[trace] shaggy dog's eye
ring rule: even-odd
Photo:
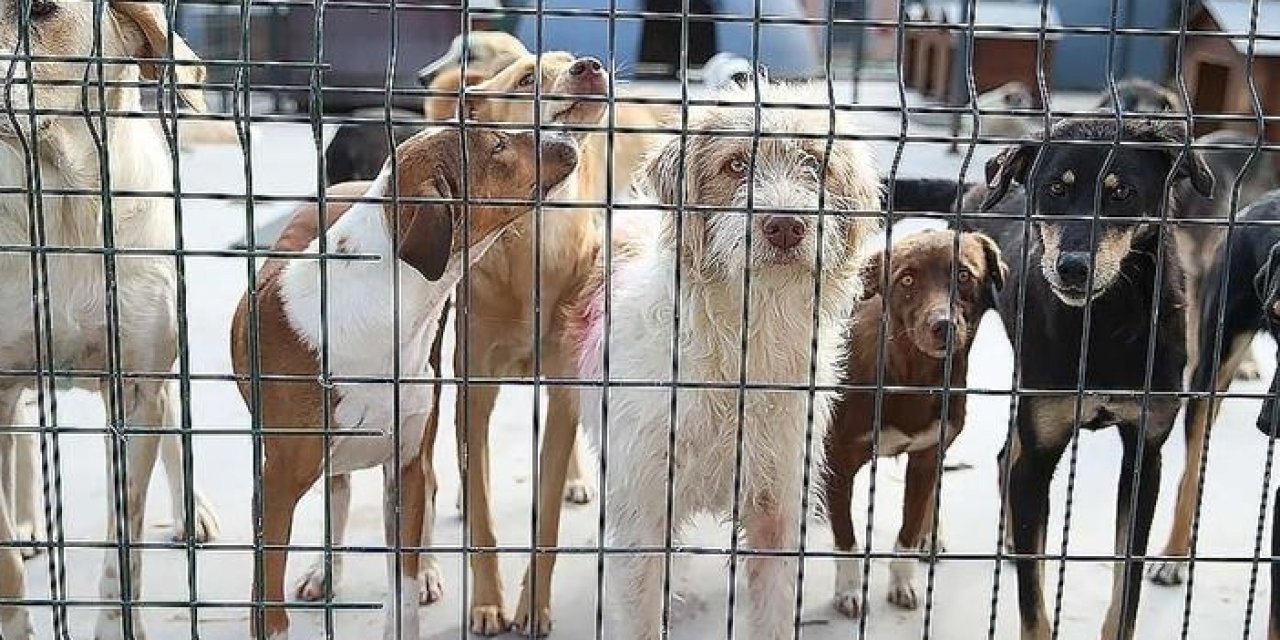
[[[497,155],[506,150],[507,146],[507,142],[506,138],[499,136],[491,150],[492,155]]]
[[[726,163],[726,168],[729,173],[736,176],[742,176],[746,174],[748,170],[748,163],[745,159],[739,158],[733,158]]]
[[[1116,201],[1123,201],[1129,199],[1133,194],[1133,188],[1125,183],[1120,183],[1111,190],[1111,198]]]
[[[57,10],[57,4],[49,0],[32,0],[30,10],[30,18],[34,20],[43,20],[53,15]]]
[[[1052,181],[1047,186],[1047,190],[1048,194],[1054,197],[1062,197],[1066,195],[1067,189],[1063,183],[1059,181]]]
[[[523,88],[528,87],[532,87],[535,82],[535,75],[531,72],[521,78],[517,84],[518,87]]]
[[[898,282],[899,286],[906,288],[911,288],[914,284],[914,277],[911,273],[906,273],[899,277]]]
[[[963,283],[969,282],[972,278],[971,272],[967,269],[962,268],[958,271],[957,276],[958,282]]]

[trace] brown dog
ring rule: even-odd
[[[995,243],[982,233],[960,233],[957,264],[954,231],[921,231],[894,242],[886,261],[885,251],[872,256],[865,269],[864,299],[855,309],[848,336],[849,345],[845,385],[878,385],[878,345],[884,340],[883,384],[891,387],[962,388],[966,383],[968,351],[982,315],[994,305],[994,292],[1002,287],[1008,270]],[[840,398],[826,444],[828,467],[826,502],[837,551],[857,552],[850,508],[853,481],[859,470],[874,456],[909,455],[902,523],[894,551],[916,551],[926,547],[942,454],[964,427],[965,397],[961,392],[950,394],[944,420],[942,394],[884,392],[878,444],[872,441],[877,398],[876,391],[848,390]],[[855,555],[838,559],[834,606],[849,617],[861,616],[862,559]],[[890,603],[912,610],[919,604],[914,581],[915,558],[900,558],[892,561]],[[951,359],[950,382],[945,383],[944,372],[948,355]],[[887,319],[882,286],[888,274]],[[955,298],[951,298],[953,267],[955,271]],[[888,335],[881,336],[882,323]]]
[[[564,338],[568,307],[577,299],[596,265],[601,239],[596,220],[606,199],[608,154],[605,133],[573,131],[582,148],[581,166],[549,200],[592,204],[590,208],[550,208],[543,214],[540,234],[533,216],[520,220],[470,272],[469,286],[459,288],[459,308],[467,308],[466,322],[457,323],[457,344],[468,344],[466,363],[461,350],[455,351],[455,370],[476,377],[574,377],[576,364]],[[466,93],[464,118],[477,122],[528,125],[534,123],[534,83],[545,97],[540,99],[541,122],[555,125],[600,126],[606,123],[608,76],[598,60],[553,51],[538,58],[527,54]],[[538,545],[556,545],[562,496],[576,503],[589,502],[592,488],[578,434],[578,392],[562,385],[548,388],[549,402],[540,460]],[[456,420],[459,442],[465,442],[470,459],[465,474],[471,544],[483,548],[497,545],[488,491],[488,426],[500,386],[471,384],[457,397]],[[470,557],[474,576],[470,626],[473,633],[495,635],[513,626],[505,608],[497,555],[477,552]],[[539,555],[526,577],[514,624],[524,632],[544,634],[550,631],[550,582],[554,555]],[[653,136],[632,133],[625,154],[621,143],[615,145],[614,200],[621,192],[617,186],[629,181],[634,164]],[[540,291],[541,323],[535,330],[534,291]],[[537,237],[541,238],[541,275],[534,270]],[[540,351],[539,369],[535,372],[534,351]],[[596,100],[574,100],[575,95]],[[536,591],[538,603],[529,602]]]
[[[424,429],[434,398],[429,385],[400,383],[402,377],[431,377],[436,373],[428,363],[429,341],[466,262],[477,260],[508,225],[530,209],[526,206],[470,204],[464,217],[452,203],[414,202],[384,203],[386,197],[451,200],[464,184],[469,198],[530,199],[559,185],[577,166],[576,146],[559,136],[545,136],[537,149],[532,133],[445,129],[425,131],[398,146],[395,190],[389,167],[362,194],[372,200],[349,206],[324,234],[329,249],[337,253],[376,254],[381,260],[332,263],[324,272],[315,260],[267,260],[256,288],[257,314],[251,319],[249,296],[242,298],[232,323],[232,359],[242,395],[256,416],[255,427],[276,432],[263,435],[261,506],[262,541],[272,549],[263,553],[262,583],[255,583],[254,600],[268,607],[252,623],[254,637],[287,638],[289,621],[284,608],[283,582],[293,515],[299,498],[324,474],[337,475],[381,464],[385,481],[384,520],[388,545],[415,547],[423,537],[431,448]],[[384,639],[418,639],[419,574],[417,552],[400,552],[399,573],[390,570],[388,596],[399,593],[399,602],[388,602]],[[293,229],[286,229],[275,248],[281,251],[317,251],[319,244]],[[326,376],[395,378],[398,383],[327,382]],[[318,216],[313,205],[294,217],[307,225]],[[315,437],[292,437],[278,432],[312,430]],[[464,143],[469,161],[466,176],[461,175]],[[321,302],[327,299],[328,317],[320,322]],[[541,157],[541,176],[535,169],[535,153]],[[328,275],[327,287],[317,286],[323,272]],[[320,353],[327,355],[327,371],[322,371]]]

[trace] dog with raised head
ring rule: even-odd
[[[521,218],[469,271],[469,285],[458,290],[465,321],[457,323],[457,344],[467,343],[468,363],[462,362],[463,349],[455,349],[455,370],[476,377],[510,377],[534,375],[534,287],[541,291],[540,374],[566,378],[574,374],[573,359],[562,347],[566,305],[575,300],[595,261],[600,241],[595,208],[551,209],[543,214],[541,280],[535,284],[534,266],[537,234],[533,217]],[[470,122],[492,125],[529,125],[535,121],[532,74],[540,72],[542,123],[584,127],[599,124],[604,116],[608,77],[599,61],[562,52],[543,53],[540,62],[532,55],[524,56],[466,94],[464,117]],[[542,450],[539,539],[553,546],[563,499],[580,504],[589,501],[593,484],[578,440],[577,395],[571,388],[555,386],[548,389],[549,406]],[[467,516],[473,543],[481,547],[497,545],[488,489],[488,427],[499,386],[472,383],[457,396],[457,431],[459,442],[466,442],[470,463],[466,468]],[[506,608],[496,555],[477,552],[470,557],[474,574],[470,628],[475,634],[494,635],[511,629],[512,620]],[[581,160],[574,171],[547,195],[548,200],[603,204],[606,193],[602,134],[574,130],[570,134],[580,142]],[[554,556],[540,554],[526,576],[526,587],[517,609],[516,626],[546,634],[550,629],[550,581]],[[342,568],[341,555],[330,566],[320,558],[303,576],[296,593],[304,600],[322,599],[326,584],[337,584]],[[348,504],[344,499],[334,504],[334,540],[343,540]],[[443,590],[437,575],[424,575],[422,602],[438,600]],[[349,490],[345,475],[334,477],[335,495],[344,498]],[[529,602],[536,591],[539,602]]]
[[[44,384],[46,393],[72,386],[101,394],[114,428],[178,428],[176,388],[160,377],[170,373],[178,356],[177,278],[174,257],[155,253],[104,258],[101,249],[173,251],[176,233],[171,197],[116,196],[117,191],[163,194],[172,191],[171,149],[153,121],[109,115],[101,128],[98,114],[142,111],[140,82],[175,75],[181,99],[199,110],[205,105],[199,84],[205,77],[197,55],[171,30],[159,8],[150,4],[112,1],[101,7],[100,23],[92,3],[40,0],[24,5],[10,3],[0,21],[0,47],[13,53],[27,31],[33,61],[6,60],[5,116],[0,117],[0,169],[7,187],[30,185],[30,167],[37,166],[44,189],[83,191],[73,195],[43,193],[35,205],[25,192],[0,195],[0,245],[86,248],[86,252],[31,255],[9,252],[0,257],[0,301],[8,313],[0,333],[0,368],[12,371],[120,371],[128,374],[115,385],[105,375],[58,373],[54,380],[5,376],[0,382],[0,425],[13,426],[23,392]],[[133,434],[108,446],[119,454],[108,459],[108,467],[128,478],[123,488],[107,481],[108,510],[126,514],[128,540],[142,540],[147,490],[158,452],[163,452],[180,537],[204,540],[216,532],[216,520],[202,497],[187,488],[176,437]],[[134,545],[129,552],[129,581],[122,580],[119,549],[107,548],[99,586],[101,599],[109,604],[100,611],[94,633],[98,640],[146,636],[137,601],[142,598],[140,552]],[[10,500],[33,501],[39,482],[19,463],[20,478],[7,479],[0,495],[0,542],[21,543],[34,533],[14,531]],[[18,546],[0,548],[0,598],[21,601],[24,591],[24,571]],[[0,606],[0,634],[8,640],[28,640],[33,636],[28,614],[21,606]],[[10,432],[0,449],[16,449],[15,458],[33,455],[32,435]],[[32,206],[43,216],[42,237],[31,237]],[[49,304],[33,305],[32,290],[38,284]],[[123,61],[99,67],[93,61],[97,55]],[[162,66],[153,59],[172,57],[184,64]],[[112,523],[105,538],[114,547],[118,532]],[[195,511],[186,509],[188,497],[194,501]]]
[[[1280,237],[1271,226],[1268,233],[1274,241],[1269,251],[1267,260],[1254,276],[1254,288],[1262,307],[1266,327],[1272,338],[1280,345]],[[1268,640],[1280,640],[1280,588],[1280,563],[1274,559],[1280,556],[1280,527],[1276,523],[1277,509],[1280,509],[1280,487],[1277,487],[1272,506],[1270,551],[1273,559],[1270,563],[1270,577],[1271,591],[1269,609]],[[1263,435],[1273,440],[1280,438],[1280,415],[1277,411],[1277,398],[1280,393],[1280,371],[1276,371],[1270,383],[1268,396],[1263,403],[1255,424]],[[1265,216],[1273,220],[1280,220],[1280,193],[1275,193],[1259,206],[1267,209]]]
[[[321,287],[321,266],[315,259],[270,259],[263,265],[256,289],[256,313],[251,314],[248,294],[242,299],[233,319],[231,339],[234,368],[247,406],[258,409],[254,425],[265,430],[313,433],[315,437],[263,436],[261,516],[263,543],[273,548],[263,553],[262,583],[255,581],[253,598],[267,607],[251,621],[253,637],[288,638],[289,620],[284,607],[284,575],[293,516],[298,500],[326,472],[333,475],[381,465],[385,478],[384,525],[388,546],[415,548],[423,540],[430,492],[425,425],[434,400],[431,386],[401,380],[436,375],[428,361],[430,345],[446,303],[462,275],[463,263],[478,260],[510,225],[530,209],[533,199],[557,187],[577,168],[577,147],[567,138],[547,134],[537,148],[532,133],[450,128],[425,131],[397,147],[394,173],[391,162],[371,185],[364,186],[362,200],[345,211],[324,233],[327,247],[339,254],[375,254],[381,260],[330,263],[326,287]],[[419,553],[401,552],[399,576],[390,562],[384,639],[418,639]],[[286,229],[276,249],[314,254],[320,243]],[[392,382],[327,382],[327,376],[384,378]],[[483,200],[530,200],[526,205],[484,204]],[[456,197],[472,201],[465,214],[451,201]],[[328,322],[321,326],[321,299],[327,299]],[[281,375],[306,376],[306,381],[261,378]],[[320,350],[328,352],[328,371],[321,371]],[[315,219],[317,211],[302,211],[299,220]],[[358,429],[382,436],[343,434]],[[535,170],[535,154],[541,157],[541,172]],[[321,433],[327,417],[331,432]]]
[[[768,106],[780,102],[826,103],[825,91],[815,86],[760,84],[762,111],[756,119],[751,88],[728,89],[713,96],[722,105],[691,110],[686,141],[672,140],[656,150],[636,177],[640,199],[663,205],[662,213],[640,212],[630,217],[654,227],[612,269],[610,285],[587,293],[577,310],[574,336],[582,381],[589,384],[603,379],[635,383],[608,389],[608,426],[602,424],[602,390],[593,384],[582,392],[582,415],[590,433],[607,433],[608,477],[603,479],[607,546],[626,550],[607,558],[606,589],[617,625],[607,636],[621,640],[655,640],[662,629],[662,557],[643,550],[663,546],[669,526],[675,537],[688,518],[699,513],[741,516],[731,526],[742,531],[753,554],[745,562],[754,639],[792,638],[796,559],[768,554],[796,552],[807,478],[822,468],[822,444],[834,393],[803,391],[804,385],[833,386],[837,380],[848,316],[862,289],[857,248],[875,226],[867,214],[880,208],[879,180],[869,148],[848,138],[806,137],[852,134],[843,115],[832,132],[829,111]],[[688,381],[704,385],[801,385],[799,390],[735,390],[731,388],[666,388],[665,383]],[[667,521],[667,481],[673,482],[673,519]],[[674,349],[678,349],[679,381],[672,381]],[[747,130],[764,132],[757,148]],[[675,450],[668,451],[668,429],[674,429]],[[668,479],[668,456],[674,457],[674,476]],[[603,370],[607,342],[609,370]]]
[[[1162,447],[1177,415],[1186,359],[1185,292],[1175,241],[1162,224],[1173,196],[1166,183],[1188,181],[1202,196],[1213,194],[1214,177],[1197,153],[1182,154],[1186,134],[1178,124],[1128,119],[1120,129],[1114,120],[1079,119],[1055,122],[1047,140],[1031,140],[1004,150],[986,164],[987,183],[966,193],[962,211],[995,211],[1005,216],[1035,216],[1030,222],[967,215],[965,226],[991,234],[1011,264],[1010,279],[997,298],[997,308],[1011,342],[1022,349],[1014,354],[1022,388],[1044,392],[1019,399],[1013,436],[1000,454],[1007,484],[1012,545],[1018,554],[1044,554],[1051,480],[1061,456],[1078,429],[1117,428],[1124,448],[1117,494],[1115,554],[1128,559],[1115,564],[1110,605],[1103,627],[1103,638],[1132,639],[1135,632],[1143,563],[1159,489]],[[1050,622],[1044,609],[1042,560],[1022,556],[1016,560],[1022,639],[1045,640],[1051,636]],[[1026,262],[1022,263],[1024,233],[1030,236]],[[1138,395],[1105,395],[1114,390],[1131,391]]]
[[[1003,287],[1008,269],[993,239],[978,233],[929,230],[892,241],[892,247],[871,255],[864,270],[863,300],[856,305],[846,339],[847,358],[841,383],[862,386],[918,387],[929,390],[965,387],[968,368],[968,352],[981,319]],[[872,456],[908,455],[902,522],[894,551],[931,553],[943,550],[940,536],[930,535],[935,492],[944,452],[964,428],[966,397],[961,391],[948,394],[944,413],[944,395],[927,392],[884,392],[880,427],[875,428],[876,391],[845,389],[837,402],[826,444],[826,508],[837,551],[858,553],[850,507],[854,478]],[[838,558],[834,607],[851,618],[862,615],[863,561],[855,556]],[[919,600],[914,582],[916,558],[892,560],[889,602],[905,609],[917,608]],[[884,342],[884,361],[880,364],[879,345]]]

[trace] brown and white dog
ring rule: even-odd
[[[655,221],[653,234],[636,234],[644,243],[619,262],[611,275],[611,317],[605,318],[605,288],[590,293],[579,306],[575,334],[583,382],[609,380],[636,383],[609,389],[607,439],[609,474],[604,480],[607,545],[628,550],[610,554],[606,589],[617,625],[607,636],[621,640],[658,639],[661,626],[663,556],[639,550],[663,547],[669,527],[673,535],[695,513],[737,514],[753,554],[745,561],[754,639],[791,639],[796,575],[795,557],[770,557],[769,552],[794,553],[798,547],[806,462],[822,467],[822,442],[834,393],[804,391],[805,385],[834,386],[849,312],[861,291],[856,249],[874,224],[851,213],[878,210],[880,185],[869,148],[855,141],[807,137],[849,133],[842,117],[832,133],[829,111],[766,106],[799,99],[825,105],[825,92],[811,86],[758,84],[764,106],[757,121],[753,106],[728,105],[692,109],[686,141],[673,140],[657,150],[637,179],[642,197],[668,207],[659,215],[641,211],[635,216]],[[679,349],[679,381],[703,384],[800,385],[800,390],[709,388],[680,388],[673,416],[672,349]],[[582,392],[582,415],[591,433],[601,433],[602,389],[593,385]],[[750,87],[719,92],[717,101],[754,103]],[[672,520],[667,520],[667,482],[673,482]],[[766,135],[755,147],[750,133],[757,128]],[[749,298],[743,303],[744,279],[750,274]],[[675,451],[667,451],[670,429],[674,429]],[[744,304],[751,326],[743,338]],[[674,478],[668,478],[668,456],[674,457]],[[602,371],[607,341],[610,368]]]
[[[530,205],[471,204],[464,212],[451,204],[362,202],[352,206],[325,232],[327,245],[339,253],[374,253],[383,259],[329,264],[327,291],[320,290],[320,264],[313,260],[267,260],[256,291],[258,313],[250,319],[248,296],[243,298],[232,323],[233,364],[237,375],[306,375],[307,381],[240,379],[240,390],[250,407],[261,407],[256,421],[263,429],[293,431],[319,428],[328,412],[333,430],[327,439],[317,430],[314,438],[264,435],[261,514],[263,542],[274,549],[263,553],[264,581],[254,587],[254,599],[268,605],[260,618],[253,619],[253,633],[275,640],[287,638],[289,622],[283,606],[286,546],[297,501],[323,473],[340,474],[382,465],[386,486],[384,511],[387,541],[415,548],[422,539],[428,501],[424,425],[435,398],[427,384],[337,382],[327,395],[320,375],[388,378],[433,376],[428,349],[444,307],[462,275],[463,261],[475,262]],[[536,149],[533,133],[451,128],[425,131],[396,148],[397,177],[389,167],[364,192],[366,199],[388,197],[449,199],[462,194],[471,199],[531,199],[558,186],[578,165],[576,145],[561,136],[545,135]],[[418,639],[418,553],[408,551],[401,559],[399,576],[389,570],[389,601],[383,638],[398,640]],[[279,250],[300,250],[295,235],[286,228]],[[327,344],[322,345],[321,299],[327,299]],[[318,351],[327,348],[328,372],[321,372]],[[353,429],[381,431],[383,436],[342,434]],[[304,247],[309,253],[318,249],[318,238]],[[535,169],[535,155],[541,156],[541,172]],[[463,144],[468,162],[463,176]],[[394,297],[398,277],[399,300]]]
[[[7,312],[0,334],[0,370],[105,372],[114,368],[128,374],[116,386],[100,375],[58,373],[55,380],[7,376],[0,380],[0,426],[13,426],[23,392],[43,384],[47,393],[68,385],[100,393],[116,428],[177,428],[177,391],[159,376],[170,373],[177,356],[177,281],[173,257],[147,253],[104,259],[102,248],[163,252],[176,247],[172,199],[163,196],[117,197],[115,191],[166,193],[172,191],[171,151],[152,120],[111,116],[101,128],[99,113],[141,112],[140,80],[159,80],[163,69],[154,62],[94,64],[95,56],[126,61],[172,57],[186,63],[171,66],[182,100],[202,110],[204,70],[186,43],[172,33],[159,8],[145,3],[108,2],[97,19],[93,3],[38,0],[29,4],[29,15],[16,3],[9,3],[0,20],[0,49],[18,53],[23,31],[29,34],[30,53],[40,61],[9,60],[0,64],[5,81],[5,114],[0,117],[0,179],[5,187],[25,187],[36,165],[44,188],[87,191],[88,195],[42,195],[37,205],[21,191],[0,196],[0,244],[8,246],[54,246],[87,249],[84,253],[42,254],[38,262],[24,252],[0,255],[0,300]],[[194,496],[195,511],[185,517],[187,493],[177,439],[134,434],[111,440],[108,468],[127,477],[121,497],[114,481],[107,482],[109,510],[126,513],[128,540],[142,539],[147,491],[158,450],[164,451],[174,509],[181,536],[205,539],[216,531],[216,521],[201,496]],[[33,501],[37,482],[21,460],[32,455],[32,435],[8,433],[0,447],[12,451],[20,478],[6,479],[0,499],[0,595],[6,602],[23,598],[24,572],[18,547],[31,533],[14,531],[10,501]],[[141,596],[141,568],[138,547],[130,547],[128,582],[122,580],[119,548],[107,548],[98,592],[106,603],[135,603]],[[99,614],[94,635],[98,640],[146,637],[138,606],[107,605]],[[0,606],[0,635],[9,640],[27,640],[33,636],[28,614],[21,606]],[[32,210],[43,215],[43,238],[30,236]],[[32,305],[32,290],[38,283],[49,305]],[[105,539],[114,545],[118,533],[113,520]],[[109,213],[99,192],[110,188]],[[103,229],[105,220],[112,221],[110,243]],[[101,31],[101,50],[95,48],[95,33]]]
[[[848,357],[843,378],[845,384],[900,387],[943,388],[950,358],[950,388],[959,389],[966,385],[968,352],[983,314],[991,308],[1009,270],[993,240],[979,233],[963,232],[957,242],[954,231],[929,230],[894,241],[891,249],[873,254],[864,270],[863,300],[856,306],[846,340]],[[884,393],[878,441],[874,441],[877,392],[849,389],[839,397],[827,441],[826,505],[836,548],[846,553],[858,551],[849,505],[856,474],[874,456],[908,455],[902,521],[894,551],[931,551],[927,543],[942,455],[964,427],[966,396],[960,392],[951,393],[943,416],[943,395],[934,393]],[[837,559],[834,607],[849,617],[862,614],[863,562],[857,555]],[[916,558],[899,558],[892,561],[889,601],[902,608],[915,609],[919,601],[914,582]],[[879,345],[884,342],[883,378],[880,378]],[[940,536],[934,535],[937,551],[943,550]]]

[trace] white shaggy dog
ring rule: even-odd
[[[797,551],[807,455],[817,472],[832,394],[806,392],[806,384],[835,385],[842,336],[851,307],[861,290],[855,249],[872,229],[879,202],[879,183],[869,148],[849,139],[829,139],[831,111],[768,106],[786,101],[825,104],[825,94],[818,86],[761,84],[760,140],[754,144],[755,106],[721,106],[691,111],[687,141],[673,140],[652,155],[637,177],[640,196],[685,208],[650,217],[658,228],[619,249],[612,278],[610,317],[605,321],[603,287],[587,297],[579,308],[577,344],[583,380],[601,380],[607,325],[610,380],[631,383],[609,389],[606,494],[607,540],[610,547],[661,548],[668,525],[676,529],[697,513],[731,514],[736,494],[740,520],[733,523],[754,551],[745,563],[755,639],[791,638],[796,572],[795,559],[756,554]],[[649,640],[660,636],[663,562],[661,555],[635,552],[613,559],[607,571],[610,604],[620,626],[608,635],[621,640]],[[594,386],[583,395],[582,416],[591,433],[601,432],[602,391]],[[679,389],[673,424],[671,394],[673,343],[679,346],[679,382],[725,385]],[[667,523],[668,436],[675,434],[673,522]],[[749,274],[746,374],[741,376],[744,278]],[[752,87],[725,90],[716,97],[723,102],[753,102]],[[788,385],[791,390],[733,389],[744,378],[748,385]],[[738,437],[742,439],[740,479],[735,489]],[[863,215],[815,215],[820,211]],[[837,133],[850,133],[841,121]]]

